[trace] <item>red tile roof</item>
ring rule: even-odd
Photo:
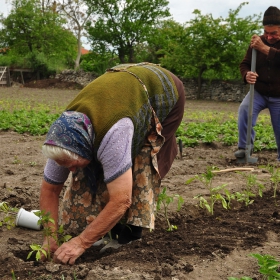
[[[83,47],[81,49],[81,54],[83,55],[88,53],[91,52]]]

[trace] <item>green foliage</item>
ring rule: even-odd
[[[18,209],[16,208],[10,207],[8,203],[6,202],[1,202],[0,205],[0,212],[2,212],[4,216],[5,217],[1,217],[0,223],[0,227],[5,226],[6,226],[7,229],[11,229],[11,228],[15,227],[15,216],[17,215]]]
[[[238,141],[238,137],[237,116],[225,116],[223,112],[198,112],[188,116],[188,118],[192,120],[187,123],[183,121],[177,129],[176,134],[177,139],[181,139],[184,146],[191,147],[198,145],[200,143],[210,144],[214,142],[218,142],[229,146],[236,145]],[[254,144],[254,151],[269,150],[276,150],[276,144],[273,130],[270,121],[269,116],[263,114],[254,128],[256,132],[256,136]]]
[[[237,201],[244,201],[245,205],[248,206],[254,202],[254,200],[250,198],[252,198],[256,196],[255,192],[255,188],[257,187],[259,196],[262,197],[264,186],[264,185],[257,181],[257,178],[255,174],[243,174],[246,179],[246,186],[244,190],[240,193],[241,192],[236,192],[235,194]]]
[[[267,255],[254,254],[250,254],[250,256],[252,256],[258,260],[258,264],[260,267],[260,268],[259,272],[267,277],[265,279],[272,280],[280,279],[280,275],[277,271],[280,264],[273,256]]]
[[[258,264],[260,268],[259,271],[263,276],[262,280],[263,279],[270,280],[275,280],[280,279],[280,273],[279,275],[278,270],[280,263],[274,257],[270,255],[251,254],[248,256],[251,256],[257,259],[258,260]],[[247,277],[236,278],[234,277],[228,277],[228,280],[253,280],[253,278]]]
[[[101,75],[105,73],[106,69],[110,68],[117,65],[119,60],[113,53],[113,52],[108,51],[110,52],[98,53],[89,53],[85,55],[83,55],[81,59],[80,68],[87,72],[92,72],[98,74],[96,75]]]
[[[277,168],[271,165],[268,165],[266,168],[269,172],[271,176],[270,179],[272,185],[273,191],[273,198],[276,198],[277,189],[280,182],[280,170]]]
[[[187,181],[186,184],[192,183],[191,182],[195,179],[197,179],[203,183],[208,190],[209,192],[210,198],[210,202],[201,195],[198,195],[193,198],[199,199],[199,205],[201,208],[205,208],[204,207],[208,210],[211,215],[214,215],[214,206],[217,201],[221,201],[223,208],[228,209],[229,207],[228,201],[224,198],[226,197],[220,193],[221,191],[225,189],[226,184],[220,185],[222,186],[214,187],[212,186],[213,180],[215,174],[212,172],[217,168],[213,167],[207,167],[207,171],[205,173],[196,176]],[[231,198],[231,194],[227,191],[227,197]]]
[[[50,114],[48,110],[47,111],[43,110],[39,111],[30,110],[30,111],[22,109],[20,110],[16,110],[11,112],[4,110],[0,111],[0,130],[13,130],[21,134],[27,132],[28,132],[32,135],[43,135],[47,133],[52,122],[59,117],[59,114]]]
[[[239,5],[236,10],[230,10],[227,17],[213,18],[212,14],[202,15],[199,10],[194,10],[195,18],[181,25],[171,20],[159,24],[149,42],[156,50],[161,64],[175,73],[186,78],[198,78],[199,82],[203,78],[210,80],[214,79],[233,80],[240,79],[239,69],[239,65],[244,56],[251,38],[252,34],[260,32],[261,28],[260,15],[256,15],[240,18],[238,15],[243,6],[249,3],[245,2]]]
[[[46,247],[40,246],[42,245],[34,244],[30,245],[31,250],[28,255],[27,258],[28,259],[33,255],[31,254],[35,253],[35,257],[38,262],[41,258],[43,254],[49,262],[51,259],[50,243],[50,239],[53,238],[57,243],[59,247],[62,243],[66,242],[72,238],[70,235],[64,235],[64,230],[62,225],[57,229],[59,230],[54,230],[55,221],[52,219],[49,212],[47,213],[43,211],[37,211],[33,213],[40,218],[39,219],[38,224],[42,226],[43,230],[43,234],[47,239],[47,245]]]
[[[177,229],[177,226],[175,225],[170,224],[170,222],[168,216],[168,209],[170,204],[173,203],[175,196],[178,200],[178,204],[177,209],[178,212],[180,210],[182,205],[184,202],[182,196],[176,194],[176,195],[169,196],[166,192],[166,187],[164,187],[158,198],[156,208],[158,212],[161,208],[161,205],[163,205],[164,211],[164,215],[168,225],[168,227],[167,231],[172,231]]]
[[[101,53],[108,52],[111,48],[117,53],[121,63],[130,62],[135,62],[134,53],[134,48],[136,44],[145,42],[150,35],[157,21],[170,15],[168,7],[168,1],[164,0],[126,0],[122,1],[114,0],[86,0],[89,7],[95,7],[99,16],[93,25],[88,25],[87,30],[89,34],[89,38],[92,43],[92,48],[94,52]]]
[[[73,65],[73,60],[76,53],[76,40],[73,34],[63,28],[64,20],[59,14],[54,12],[50,7],[42,7],[41,1],[37,0],[13,0],[11,12],[6,18],[1,15],[0,22],[2,27],[0,31],[0,47],[9,49],[5,56],[0,57],[0,63],[3,57],[4,63],[8,62],[7,57],[10,57],[10,66],[17,67],[32,68],[39,75],[45,77],[54,72],[60,70],[66,66]],[[15,56],[19,60],[14,60]]]
[[[185,72],[186,66],[184,62],[188,54],[184,48],[184,40],[186,40],[186,30],[183,25],[171,19],[159,22],[154,30],[152,35],[148,39],[148,43],[150,47],[150,51],[151,57],[149,61],[156,63],[161,63],[162,66],[165,67],[175,74],[182,76]]]

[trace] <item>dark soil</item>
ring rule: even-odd
[[[4,227],[0,228],[0,279],[12,279],[12,270],[16,279],[116,279],[140,279],[171,280],[226,279],[231,276],[238,277],[249,276],[254,279],[262,279],[258,271],[257,261],[248,255],[251,253],[268,254],[278,258],[280,250],[279,242],[280,220],[279,204],[280,192],[274,199],[270,180],[271,176],[265,167],[268,163],[277,167],[276,151],[263,151],[252,155],[259,158],[256,165],[238,164],[233,155],[235,148],[216,143],[211,145],[202,145],[192,148],[183,148],[183,158],[178,157],[162,183],[167,189],[168,195],[179,194],[185,201],[180,211],[176,211],[176,197],[167,214],[172,225],[177,225],[177,230],[167,232],[167,224],[162,211],[158,212],[155,231],[144,230],[142,240],[124,246],[116,250],[111,250],[103,254],[99,253],[100,248],[93,247],[85,252],[73,266],[44,263],[26,259],[32,243],[42,244],[42,232],[18,227],[8,230]],[[6,201],[12,206],[29,210],[38,209],[39,203],[38,198],[45,160],[40,152],[44,137],[21,135],[9,131],[0,133],[0,149],[1,153],[0,170],[0,201]],[[265,187],[263,197],[258,196],[258,187],[254,186],[254,202],[248,206],[241,202],[232,201],[230,209],[226,210],[217,202],[214,207],[214,215],[210,215],[207,210],[198,207],[198,200],[192,197],[199,194],[209,199],[209,192],[201,182],[196,180],[189,184],[185,182],[195,175],[205,173],[208,166],[215,166],[226,172],[216,173],[213,183],[215,187],[227,183],[226,187],[231,193],[245,190],[247,176],[252,173]],[[20,98],[20,96],[42,99],[69,101],[77,94],[77,90],[58,90],[54,88],[42,91],[36,89],[20,88],[16,90],[0,89],[0,99],[10,94],[10,98]],[[201,101],[186,101],[186,112],[206,110],[227,111],[236,112],[239,104]],[[254,171],[228,171],[229,168],[240,168],[242,167],[252,167]]]
[[[52,89],[50,88],[63,89],[78,90],[84,88],[79,84],[74,82],[70,82],[62,81],[58,79],[52,78],[54,79],[35,80],[24,84],[24,87],[29,88],[35,88]]]

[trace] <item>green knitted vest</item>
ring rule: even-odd
[[[178,100],[178,93],[174,82],[168,71],[156,65],[147,63],[120,65],[106,71],[107,72],[86,86],[67,107],[67,110],[81,112],[87,115],[91,120],[95,134],[94,145],[96,151],[108,130],[119,120],[125,117],[129,117],[133,121],[134,127],[134,132],[132,148],[132,158],[136,156],[144,141],[147,133],[152,115],[152,107],[156,113],[161,123],[165,119]]]

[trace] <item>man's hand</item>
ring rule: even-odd
[[[256,80],[257,80],[258,74],[254,72],[248,71],[246,75],[246,80],[248,84],[255,84]]]
[[[55,263],[57,263],[68,264],[73,265],[78,257],[82,255],[85,251],[82,240],[78,235],[77,237],[73,238],[69,241],[63,244],[55,251],[53,259]]]
[[[250,46],[255,49],[267,55],[268,55],[270,48],[269,46],[265,45],[261,39],[258,35],[253,35],[251,39]]]

